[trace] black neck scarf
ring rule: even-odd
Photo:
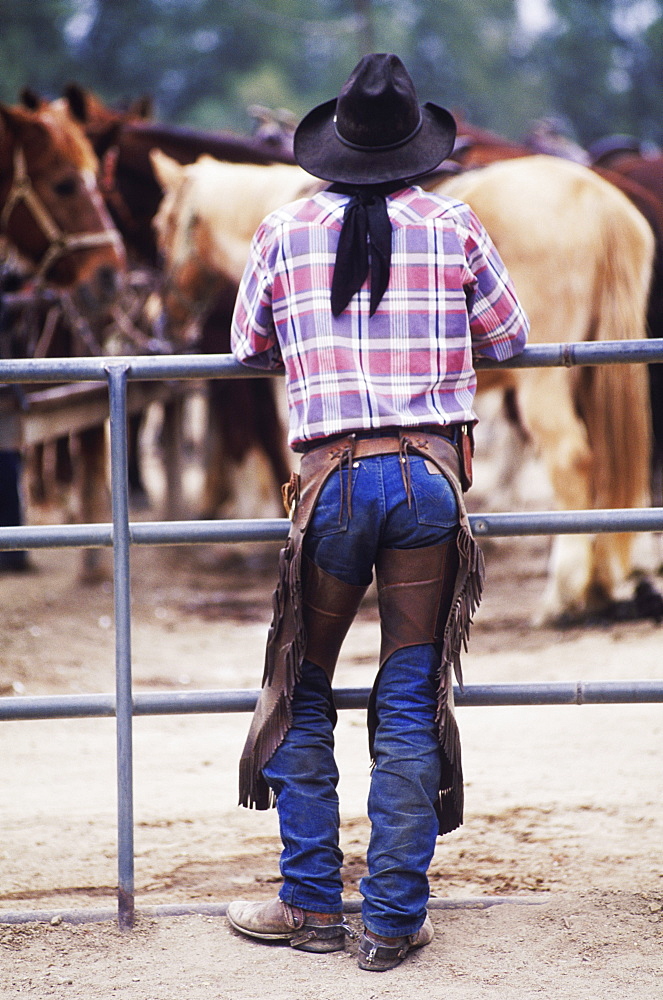
[[[336,317],[342,313],[354,295],[361,289],[368,275],[370,262],[370,317],[374,314],[388,286],[390,274],[392,231],[386,205],[386,195],[407,186],[407,181],[399,180],[390,184],[357,186],[336,183],[329,188],[332,192],[352,195],[345,209],[343,224],[338,244],[331,291],[331,302],[332,314]]]

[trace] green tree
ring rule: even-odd
[[[246,108],[253,103],[289,108],[299,117],[311,106],[336,94],[360,55],[367,50],[399,52],[412,73],[421,96],[451,108],[477,124],[519,139],[533,119],[551,113],[565,114],[585,143],[609,131],[628,131],[661,143],[660,111],[663,95],[663,0],[549,0],[552,22],[535,37],[526,34],[518,17],[518,0],[371,0],[40,0],[21,4],[0,0],[1,99],[12,102],[26,84],[49,96],[57,95],[72,78],[114,105],[148,93],[155,102],[155,115],[163,120],[246,131],[251,125]]]
[[[663,10],[659,10],[659,15],[648,27],[641,38],[636,39],[629,52],[631,85],[625,99],[625,126],[640,137],[663,145],[663,116],[661,112],[663,105]]]
[[[546,75],[550,104],[574,122],[580,138],[587,143],[609,132],[628,132],[660,142],[663,138],[660,112],[661,102],[662,61],[661,0],[585,0],[550,0],[555,17],[554,23],[542,36],[531,52],[531,62],[541,76]]]
[[[384,38],[387,43],[393,40],[409,68],[422,95],[457,110],[474,123],[514,137],[539,106],[536,86],[528,85],[523,76],[522,48],[523,38],[515,0],[473,0],[472,4],[449,0],[417,0],[409,5],[410,13],[407,31],[393,32],[392,12],[397,15],[400,4],[384,5]]]
[[[29,3],[20,4],[10,0],[0,0],[0,100],[6,103],[15,103],[20,90],[28,85],[41,92],[50,90],[54,79],[66,79],[73,70],[72,62],[64,42],[64,31],[66,23],[72,12],[72,4],[66,0],[33,0]]]

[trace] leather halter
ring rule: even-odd
[[[35,276],[38,280],[43,280],[50,269],[56,262],[69,253],[109,244],[115,245],[119,251],[123,248],[119,232],[109,229],[96,233],[91,232],[85,233],[67,234],[62,231],[35,191],[28,173],[23,148],[16,145],[14,152],[13,163],[14,169],[12,186],[0,217],[0,232],[4,232],[7,236],[10,217],[17,205],[23,202],[48,242],[48,247],[38,266]]]

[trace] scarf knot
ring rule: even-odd
[[[365,187],[351,189],[343,185],[333,185],[331,191],[352,194],[345,208],[342,228],[337,249],[331,292],[331,306],[333,315],[337,317],[343,312],[352,298],[363,286],[370,272],[370,317],[374,314],[388,286],[390,274],[392,229],[387,210],[385,188]],[[403,186],[403,181],[391,187],[392,191]]]

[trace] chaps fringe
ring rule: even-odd
[[[464,796],[460,736],[454,712],[453,679],[454,673],[462,690],[463,684],[461,661],[461,649],[467,650],[471,622],[481,600],[485,575],[483,554],[474,538],[464,515],[459,530],[457,541],[460,562],[456,582],[455,592],[444,633],[439,678],[437,716],[438,731],[442,751],[448,765],[448,771],[443,767],[438,814],[441,834],[449,832],[463,823]]]
[[[295,685],[300,676],[306,641],[302,610],[301,545],[296,546],[290,536],[279,556],[279,577],[273,597],[273,614],[267,640],[262,688],[245,747],[240,760],[239,804],[251,808],[266,809],[274,805],[274,797],[262,775],[262,769],[282,742],[292,723],[291,703]]]

